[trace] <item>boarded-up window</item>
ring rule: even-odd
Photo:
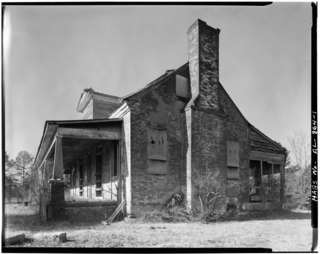
[[[239,178],[239,168],[235,167],[228,167],[227,174],[227,179],[230,180],[238,180]]]
[[[227,141],[227,166],[234,167],[239,167],[239,142]]]
[[[148,173],[152,174],[156,174],[160,175],[163,174],[167,174],[167,162],[162,160],[148,160]]]
[[[167,132],[164,130],[157,129],[153,128],[148,128],[147,130],[148,148],[148,173],[153,174],[167,174]]]
[[[149,128],[147,129],[148,135],[148,159],[159,160],[167,160],[167,132],[164,130]]]

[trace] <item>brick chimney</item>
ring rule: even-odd
[[[219,74],[219,36],[220,30],[210,27],[203,20],[197,19],[189,28],[187,32],[188,40],[188,51],[189,65],[192,100],[196,107],[212,110],[218,110],[219,108],[218,94]]]

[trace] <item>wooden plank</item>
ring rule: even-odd
[[[147,128],[148,148],[148,159],[162,160],[166,161],[167,159],[167,131],[163,130],[155,129],[151,128]]]
[[[56,139],[55,137],[52,141],[52,143],[50,145],[49,150],[48,148],[47,152],[44,157],[39,167],[41,167],[44,163],[46,159],[47,159],[49,154],[51,153],[56,141]]]
[[[117,206],[117,202],[116,201],[108,200],[100,200],[102,201],[96,200],[78,200],[74,202],[66,202],[65,205],[67,207],[90,207],[103,206],[107,206],[116,207]]]
[[[279,164],[283,164],[285,159],[285,155],[283,154],[270,153],[258,151],[251,150],[250,153],[250,160],[253,160],[266,161],[270,163]]]
[[[58,131],[58,135],[60,135],[64,137],[74,138],[89,139],[97,139],[102,140],[100,139],[109,140],[120,140],[120,131],[113,131],[105,130],[101,131],[101,130],[86,129],[66,128],[59,128]]]
[[[239,142],[227,141],[227,166],[235,167],[239,167]]]
[[[126,200],[124,200],[117,208],[107,221],[107,224],[110,224],[122,209],[126,203]]]
[[[282,151],[282,150],[267,138],[253,130],[250,130],[249,134],[250,146],[251,147],[264,149],[268,149],[276,151]]]

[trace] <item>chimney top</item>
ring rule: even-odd
[[[212,26],[208,26],[207,23],[199,19],[198,19],[188,28],[187,33],[188,34],[196,27],[204,27],[208,29],[214,30],[214,31],[218,32],[218,34],[220,33],[220,29],[211,27]]]

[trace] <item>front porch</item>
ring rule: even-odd
[[[88,219],[90,216],[93,219],[106,219],[124,199],[123,194],[123,176],[121,173],[121,163],[120,156],[122,148],[121,143],[121,129],[122,121],[118,119],[111,120],[102,120],[62,121],[51,123],[46,122],[46,127],[42,142],[39,148],[36,161],[40,178],[39,182],[41,189],[41,194],[40,211],[43,221],[61,219]]]
[[[284,154],[266,152],[251,150],[249,158],[249,198],[248,202],[241,204],[240,210],[258,211],[261,210],[281,209],[284,201],[284,188],[285,174],[284,169],[285,159],[286,159]]]

